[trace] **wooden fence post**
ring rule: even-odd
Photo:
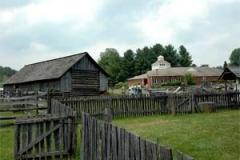
[[[160,146],[160,160],[173,160],[172,150],[168,148],[166,148],[162,146]]]
[[[50,91],[48,91],[47,98],[47,109],[48,111],[46,112],[50,113],[51,111],[51,103],[52,95]]]
[[[174,97],[171,93],[168,98],[168,103],[170,111],[171,109],[171,114],[174,115],[176,115],[176,110],[175,101],[175,97],[174,99],[175,95]]]
[[[35,94],[36,98],[35,96],[36,109],[36,115],[40,114],[39,113],[39,109],[38,100],[38,91],[36,91]]]
[[[104,113],[104,115],[103,119],[107,122],[111,123],[112,121],[112,112],[111,108],[107,107],[109,108],[105,108]]]

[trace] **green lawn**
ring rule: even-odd
[[[136,118],[118,119],[114,121],[115,124],[146,138],[150,140],[155,141],[159,138],[161,144],[171,147],[174,151],[179,150],[194,157],[195,159],[202,160],[235,160],[240,159],[240,110],[234,110],[232,111],[222,111],[217,113],[213,113],[207,114],[208,113],[171,116],[171,115],[143,117]]]
[[[0,128],[0,160],[12,160],[14,156],[13,154],[14,144],[14,126],[10,127],[6,127]],[[81,143],[80,131],[80,124],[77,129],[77,150],[75,155],[73,159],[79,160],[80,158],[80,147]]]
[[[0,127],[0,160],[12,160],[14,156],[13,154],[14,138],[14,126],[10,126],[6,127]],[[0,112],[0,116],[4,117],[7,116],[17,116],[15,117],[21,116],[28,115],[31,113],[18,112],[12,113],[14,112]],[[15,120],[1,120],[0,122],[0,126],[6,124],[14,124],[15,122]]]
[[[172,115],[142,117],[121,119],[114,120],[115,124],[146,138],[155,141],[159,137],[161,144],[169,146],[175,150],[179,150],[194,157],[195,159],[204,160],[210,159],[213,160],[234,160],[240,159],[240,110],[235,110],[233,111],[224,111],[216,113],[208,114],[195,114],[171,116]],[[0,129],[0,160],[8,160],[13,159],[14,127],[5,127]],[[76,157],[75,159],[79,159],[80,155],[80,126],[78,126],[78,141]]]
[[[14,127],[3,127],[5,128],[0,128],[0,159],[3,160],[12,160],[13,158],[13,148],[14,144],[13,146],[14,140],[13,141],[14,133]]]

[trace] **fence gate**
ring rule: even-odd
[[[74,152],[76,148],[76,143],[75,145],[76,137],[76,133],[75,116],[68,116],[62,117],[52,116],[41,116],[29,118],[30,117],[18,119],[16,120],[15,143],[15,159],[19,159],[23,160],[28,159],[49,159],[47,160],[56,159],[69,159]]]

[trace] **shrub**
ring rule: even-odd
[[[123,87],[127,88],[128,87],[128,83],[126,82],[121,82],[117,83],[114,87],[115,89],[119,89]]]
[[[186,74],[184,77],[184,79],[187,85],[195,85],[195,83],[191,74]]]

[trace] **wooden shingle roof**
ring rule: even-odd
[[[57,79],[59,78],[65,73],[75,64],[85,56],[89,56],[92,61],[106,74],[107,73],[103,71],[100,66],[98,66],[96,62],[91,58],[87,52],[83,52],[85,53],[81,53],[69,56],[59,58],[45,61],[32,64],[26,65],[18,72],[8,79],[4,84],[4,85],[9,84],[17,84],[44,80]]]
[[[233,67],[228,67],[231,72],[237,77],[240,78],[240,66],[231,66]]]
[[[229,66],[231,67],[226,67],[222,73],[219,79],[228,80],[235,80],[236,78],[240,78],[240,66]]]

